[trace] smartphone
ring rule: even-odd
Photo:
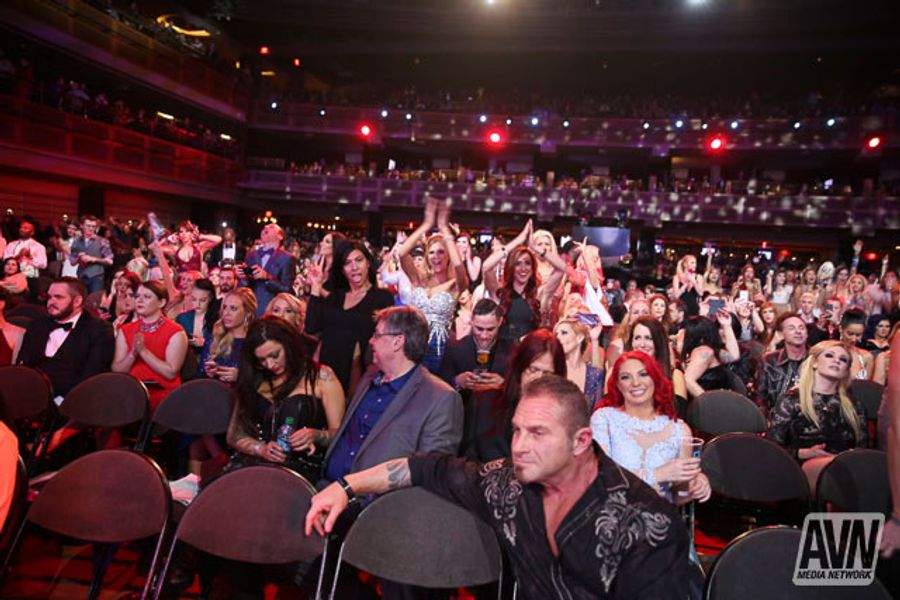
[[[715,317],[720,311],[724,309],[725,304],[725,300],[721,299],[711,299],[708,303],[710,317]]]
[[[589,327],[594,327],[600,324],[600,316],[593,314],[578,313],[576,319],[577,317],[578,322]]]

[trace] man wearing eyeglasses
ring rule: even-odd
[[[375,312],[376,326],[369,343],[372,351],[372,366],[363,376],[353,394],[343,421],[326,453],[324,479],[320,486],[330,482],[346,485],[345,476],[371,467],[390,459],[405,457],[421,451],[436,451],[453,455],[457,453],[463,431],[463,407],[460,395],[447,384],[431,374],[420,364],[428,345],[429,326],[422,313],[414,307],[392,307]],[[382,581],[385,598],[396,597],[397,584]],[[363,598],[354,591],[340,589],[339,598]],[[405,597],[418,597],[407,590],[400,593]]]

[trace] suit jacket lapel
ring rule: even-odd
[[[88,316],[86,313],[82,313],[76,324],[68,334],[63,342],[58,349],[56,355],[60,355],[66,348],[74,343],[74,338],[87,326],[86,323]]]
[[[364,441],[357,456],[357,460],[363,453],[369,444],[383,431],[388,428],[396,415],[401,414],[424,380],[424,367],[417,365],[413,374],[387,408],[378,420]]]

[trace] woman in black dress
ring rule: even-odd
[[[364,355],[375,327],[373,312],[395,305],[391,292],[376,287],[376,267],[373,257],[361,242],[349,242],[336,247],[329,280],[333,287],[328,297],[323,297],[323,287],[326,277],[321,259],[309,268],[311,291],[306,318],[306,333],[316,336],[320,339],[318,361],[334,371],[346,394],[351,393],[364,370]]]
[[[240,453],[233,460],[234,464],[265,462],[281,464],[314,482],[319,478],[324,451],[341,423],[345,407],[344,394],[333,372],[327,366],[315,364],[306,353],[299,331],[284,319],[265,315],[250,326],[242,347],[236,389],[238,400],[229,426],[227,438],[228,444]],[[289,417],[293,420],[294,431],[290,439],[290,451],[286,452],[277,442],[278,431]]]

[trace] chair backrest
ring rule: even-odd
[[[27,472],[23,458],[19,456],[16,463],[16,477],[9,509],[5,523],[0,523],[0,555],[5,555],[11,545],[17,526],[21,521],[27,499],[28,479]]]
[[[801,468],[788,452],[773,441],[748,433],[728,433],[716,437],[705,446],[701,459],[701,469],[709,479],[713,491],[731,498],[753,502],[772,502],[798,499],[808,501],[810,494],[807,480]]]
[[[10,418],[16,420],[36,417],[48,407],[52,396],[52,387],[48,378],[37,370],[23,366],[6,366],[0,368],[0,400],[8,410]]]
[[[119,427],[146,420],[149,410],[149,398],[147,390],[143,383],[129,375],[122,373],[103,373],[91,377],[78,384],[67,394],[59,408],[60,414],[84,425],[104,427]]]
[[[761,433],[767,430],[766,421],[760,409],[750,400],[737,392],[725,390],[712,390],[702,394],[689,403],[687,409],[687,423],[694,429],[713,435],[736,432]]]
[[[148,457],[126,450],[101,450],[84,456],[63,467],[40,492],[27,515],[27,519],[53,532],[85,541],[103,543],[118,543],[140,539],[159,534],[167,526],[171,508],[171,495],[169,486],[160,468]]]
[[[199,366],[199,362],[197,356],[191,347],[189,348],[185,355],[185,359],[180,372],[180,378],[182,382],[187,382],[196,379],[197,377]]]
[[[816,504],[820,510],[825,510],[827,503],[831,503],[837,511],[862,512],[881,512],[889,515],[891,508],[891,497],[886,452],[872,449],[852,449],[838,454],[820,473],[816,488],[817,499]]]
[[[157,407],[152,416],[153,423],[178,432],[192,435],[217,434],[227,431],[232,410],[236,399],[231,387],[220,381],[212,379],[199,379],[182,384],[170,392]]]
[[[792,527],[777,526],[754,529],[737,537],[724,548],[713,564],[706,583],[705,600],[756,600],[762,598],[769,600],[845,600],[850,597],[856,600],[888,600],[890,596],[878,580],[874,581],[871,585],[854,587],[818,585],[810,586],[795,586],[792,580],[801,538],[801,530]]]
[[[855,380],[850,384],[848,392],[851,396],[863,405],[868,420],[873,421],[877,420],[878,411],[881,404],[884,390],[884,386],[876,382],[868,380]]]
[[[495,534],[488,525],[464,509],[420,488],[409,488],[387,494],[377,499],[361,513],[347,534],[341,553],[341,559],[363,570],[396,582],[435,588],[447,588],[488,583],[499,579],[501,568],[501,553]]]
[[[321,554],[324,546],[324,539],[316,533],[309,537],[304,534],[304,519],[315,491],[311,484],[299,475],[285,468],[270,466],[252,466],[235,470],[216,479],[203,489],[188,507],[181,519],[175,534],[175,538],[208,553],[231,560],[262,564],[270,564],[307,561]]]

